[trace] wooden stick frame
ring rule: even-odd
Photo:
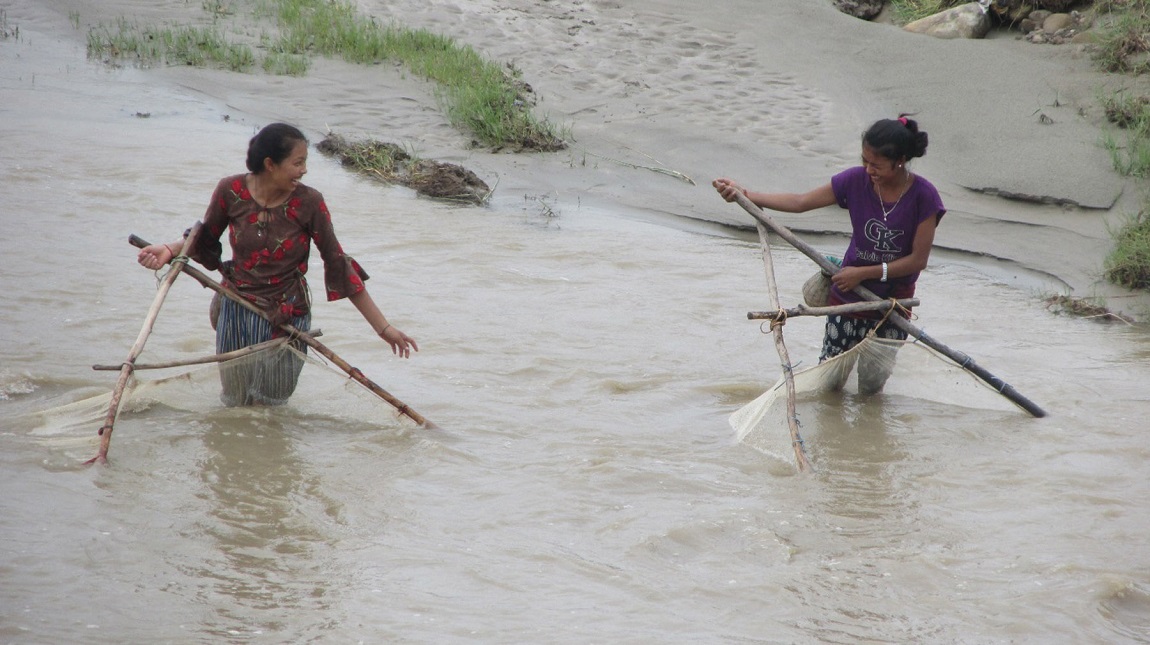
[[[236,350],[219,354],[215,354],[189,359],[147,364],[135,363],[133,367],[134,371],[164,369],[216,363],[223,362],[250,355],[261,351],[275,348],[290,341],[289,337],[281,337]],[[120,369],[123,365],[104,365],[99,364],[91,366],[94,371],[115,371]],[[322,336],[322,331],[318,329],[312,329],[305,333],[313,337]]]
[[[822,307],[812,307],[801,303],[796,307],[774,311],[754,311],[746,313],[750,320],[776,319],[781,315],[785,317],[818,316],[838,315],[868,311],[885,311],[895,308],[911,308],[921,304],[918,299],[911,298],[857,303]]]
[[[438,429],[438,427],[363,374],[359,369],[352,366],[315,338],[289,324],[281,324],[280,328],[289,334],[290,339],[298,339],[332,362],[352,378],[394,407],[400,415],[407,417],[422,427],[429,429]],[[194,267],[186,265],[184,272],[208,288],[230,299],[244,307],[266,318],[266,314],[259,307],[236,292],[224,286]],[[135,235],[131,235],[128,241],[133,245],[143,249],[149,243]]]
[[[800,472],[809,472],[811,468],[798,427],[796,396],[796,388],[793,376],[793,367],[784,341],[782,320],[771,324],[771,329],[777,352],[781,360],[787,392],[787,422],[797,467]],[[768,230],[761,224],[757,224],[761,244],[765,272],[768,285],[768,292],[772,306],[779,308],[778,290],[774,272]]]
[[[929,347],[950,359],[964,369],[975,375],[1013,403],[1035,417],[1040,418],[1046,416],[1046,412],[1007,383],[980,366],[971,358],[963,353],[952,349],[930,336],[900,315],[889,316],[888,321]],[[826,273],[832,275],[839,269],[824,256],[785,227],[778,223],[742,193],[736,195],[737,203],[752,216],[758,225],[765,226],[810,258]],[[866,300],[877,301],[883,300],[861,285],[853,291]]]
[[[161,306],[175,280],[187,266],[187,259],[186,251],[198,236],[201,229],[201,222],[196,222],[191,229],[179,256],[171,260],[171,268],[161,281],[145,320],[136,340],[119,369],[120,373],[110,401],[103,425],[98,432],[101,439],[97,455],[84,463],[106,463],[112,434],[124,390],[133,372],[135,360],[142,352],[156,320]]]

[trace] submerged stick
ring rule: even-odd
[[[174,281],[186,267],[187,259],[186,252],[182,249],[180,255],[171,261],[172,266],[161,282],[138,336],[123,364],[119,367],[120,373],[117,383],[113,390],[108,410],[104,420],[104,424],[98,431],[101,440],[97,455],[84,463],[106,463],[112,434],[123,392],[133,372],[135,360],[141,353],[151,332],[160,308]],[[200,222],[193,225],[188,238],[189,242],[194,241],[200,230]],[[189,248],[186,244],[183,249]]]
[[[920,301],[915,298],[904,299],[863,302],[821,307],[813,307],[803,304],[793,308],[779,310],[774,312],[768,311],[756,311],[748,312],[747,317],[752,320],[763,319],[776,319],[781,314],[787,317],[812,316],[824,316],[867,311],[884,311],[896,306],[910,308],[920,305]]]
[[[787,413],[788,425],[797,466],[800,472],[808,472],[811,468],[804,449],[804,443],[799,432],[798,425],[796,399],[796,388],[793,376],[793,369],[783,337],[783,321],[775,321],[771,326],[777,352],[782,363],[787,393]],[[779,303],[777,285],[774,273],[768,230],[761,224],[756,224],[762,246],[762,253],[771,304],[778,309]]]
[[[961,352],[951,349],[927,334],[902,316],[897,315],[887,318],[890,322],[929,347],[949,358],[959,366],[975,375],[1012,402],[1034,416],[1040,418],[1046,416],[1046,412],[1001,379],[975,363],[973,359]],[[816,263],[821,269],[832,275],[839,269],[824,256],[784,226],[776,222],[743,194],[736,194],[737,202],[760,224],[766,226]],[[860,285],[853,291],[868,301],[882,300],[877,295]]]
[[[306,333],[289,324],[281,324],[280,328],[288,333],[293,340],[297,338],[334,363],[352,378],[394,407],[401,415],[406,416],[422,427],[434,429],[438,427],[364,375],[358,368],[353,367],[320,342]],[[257,306],[234,291],[224,286],[194,267],[188,266],[183,270],[204,286],[230,299],[244,307],[266,318],[266,314]],[[129,239],[130,243],[141,248],[149,244],[137,236],[133,235]]]
[[[247,356],[265,350],[275,348],[288,342],[291,338],[281,337],[232,351],[219,354],[215,354],[189,359],[147,364],[136,363],[133,367],[134,371],[162,369],[223,362]],[[120,369],[123,365],[102,365],[98,364],[91,367],[95,371],[112,371]],[[317,337],[322,335],[322,331],[317,329],[306,332],[310,336]]]

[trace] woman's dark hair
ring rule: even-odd
[[[286,159],[298,142],[307,143],[307,139],[298,128],[284,123],[273,123],[263,128],[250,140],[246,160],[246,167],[254,174],[260,174],[264,169],[264,159],[269,158],[275,163],[280,163]]]
[[[874,150],[878,154],[893,161],[910,160],[924,155],[928,144],[927,133],[919,131],[917,122],[908,118],[908,114],[900,114],[897,119],[883,119],[874,123],[863,135],[863,143]]]

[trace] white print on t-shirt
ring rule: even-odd
[[[901,245],[895,243],[897,239],[904,235],[904,230],[888,228],[885,223],[875,219],[869,219],[864,228],[864,236],[873,243],[875,252],[882,254],[899,254],[903,251]],[[869,261],[883,261],[876,258]]]

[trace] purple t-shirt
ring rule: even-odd
[[[853,232],[843,260],[843,266],[870,266],[892,261],[911,254],[913,241],[920,223],[935,215],[941,221],[945,208],[935,187],[922,177],[914,175],[912,183],[896,205],[887,202],[886,209],[894,208],[885,216],[873,183],[862,166],[857,166],[832,176],[831,184],[837,202],[841,208],[848,209]],[[876,280],[863,281],[862,285],[882,298],[913,298],[919,272],[910,275],[891,278],[886,283]],[[832,285],[829,304],[844,304],[863,300],[854,293],[844,293]]]

